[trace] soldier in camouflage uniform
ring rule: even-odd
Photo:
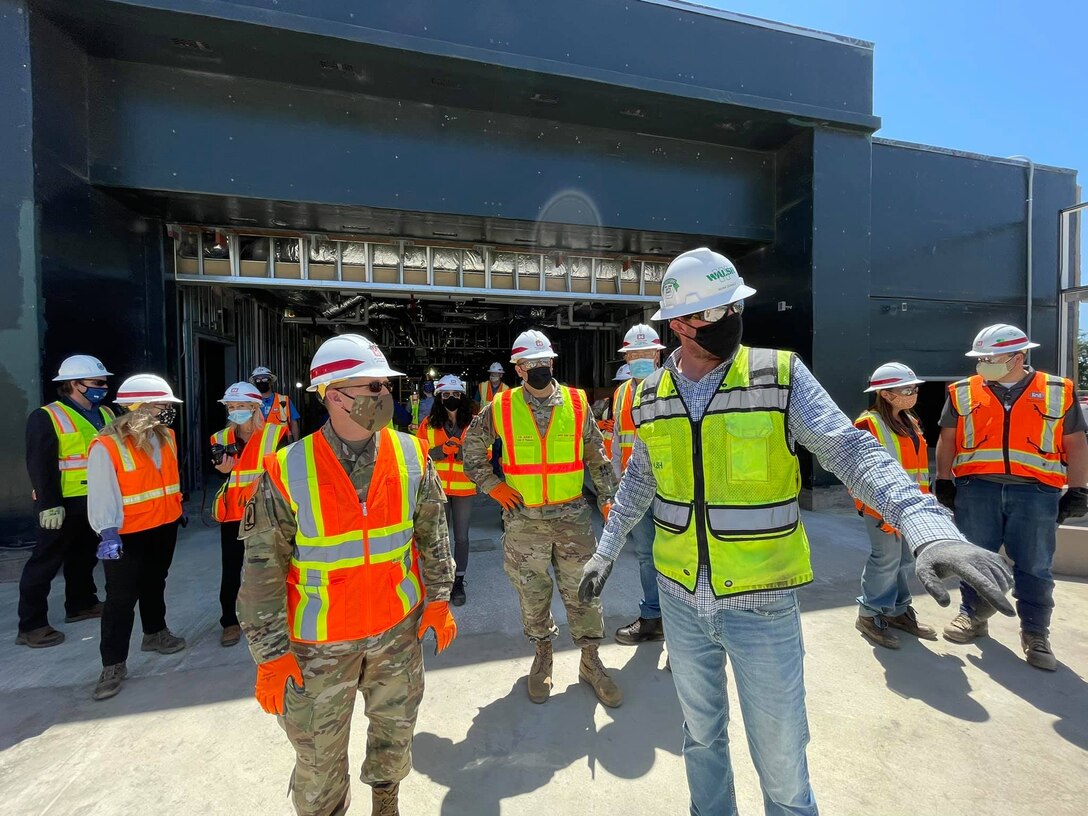
[[[574,642],[583,649],[579,677],[589,683],[602,703],[614,707],[622,703],[622,694],[601,663],[597,647],[604,634],[602,609],[598,598],[583,603],[577,596],[582,567],[594,552],[596,543],[590,526],[591,511],[581,494],[584,465],[598,490],[598,506],[606,516],[617,487],[612,467],[604,452],[602,438],[584,392],[560,385],[552,379],[551,362],[555,355],[547,338],[537,330],[523,333],[515,343],[511,361],[517,364],[517,374],[527,385],[502,393],[474,419],[464,436],[463,449],[465,473],[484,491],[502,504],[505,532],[503,538],[504,568],[519,596],[523,626],[526,636],[535,644],[536,656],[528,678],[528,697],[539,704],[547,701],[552,685],[552,642],[558,631],[550,611],[553,585],[548,568],[552,566]],[[542,459],[543,474],[521,475],[525,468],[510,457],[524,458],[526,439]],[[494,441],[501,438],[504,479],[496,476],[486,456]],[[564,417],[571,425],[565,447],[561,435]],[[549,487],[554,495],[558,487],[562,501],[549,501]],[[567,482],[560,485],[558,473],[566,471]],[[504,410],[511,421],[511,426],[504,425]],[[582,421],[576,430],[573,426],[579,413]],[[563,456],[571,459],[563,468]]]
[[[237,612],[258,668],[257,698],[267,711],[275,712],[298,756],[290,784],[297,813],[312,816],[346,813],[349,802],[348,739],[356,692],[362,692],[369,727],[361,780],[373,788],[373,814],[398,815],[398,784],[411,770],[411,743],[425,681],[420,641],[428,627],[434,629],[439,650],[451,642],[457,631],[447,605],[454,574],[444,511],[445,495],[424,446],[412,437],[386,429],[393,404],[384,377],[393,376],[377,348],[355,335],[342,335],[321,346],[310,372],[331,417],[320,431],[270,457],[241,525],[246,552]],[[342,547],[343,536],[332,538],[337,517],[355,516],[368,532],[359,543],[367,554],[345,567],[329,565],[321,592],[298,599],[321,569],[302,567],[307,530],[314,527],[313,508],[302,494],[332,492],[332,468],[342,468],[350,481],[351,508],[319,506],[325,515],[316,522],[327,538],[318,537],[312,549]],[[415,488],[405,507],[412,507],[408,556],[382,560],[378,542],[393,503],[388,497],[398,482]],[[358,622],[373,609],[395,608],[398,599],[378,596],[401,592],[388,575],[393,574],[406,589],[405,611],[384,618],[401,620],[384,628],[378,614],[374,633],[362,637]],[[320,604],[323,597],[328,612],[327,631],[307,638],[307,604]],[[392,472],[394,487],[375,472],[383,467],[382,444],[399,449],[403,458]],[[296,462],[307,444],[315,451],[309,472],[299,481],[290,470],[293,450]],[[337,597],[337,581],[355,581],[358,574],[365,580]],[[336,359],[366,363],[340,373]],[[372,479],[382,478],[383,489],[371,490]],[[331,379],[320,371],[331,368],[341,378]],[[413,450],[419,454],[413,483]],[[427,602],[418,597],[419,584],[421,579]],[[418,557],[418,573],[406,569]],[[369,384],[378,383],[380,393],[376,397]]]

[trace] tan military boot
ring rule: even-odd
[[[398,802],[399,783],[391,783],[372,787],[372,816],[400,816]]]
[[[528,696],[533,703],[545,703],[549,697],[552,686],[553,653],[551,641],[536,641],[536,654],[528,678]]]
[[[614,708],[620,706],[623,700],[621,692],[617,685],[608,674],[600,659],[597,645],[590,645],[582,647],[579,675],[580,679],[591,685],[599,701],[605,706]]]
[[[1048,636],[1042,633],[1025,631],[1021,630],[1021,643],[1028,663],[1037,668],[1049,671],[1057,671],[1057,661],[1051,649]]]

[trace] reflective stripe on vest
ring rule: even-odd
[[[252,435],[247,441],[244,449],[213,500],[212,513],[213,519],[218,522],[237,521],[242,519],[245,505],[251,496],[259,477],[264,471],[263,463],[266,456],[274,453],[279,442],[288,433],[285,425],[266,422],[258,433]],[[211,444],[226,446],[234,443],[237,439],[235,426],[231,426],[211,436]]]
[[[903,469],[918,485],[922,492],[930,492],[930,478],[927,446],[921,428],[913,418],[918,441],[917,450],[910,436],[902,436],[894,432],[877,412],[869,410],[860,415],[854,424],[857,428],[870,432]],[[866,515],[878,519],[883,518],[876,510],[865,505],[859,500],[855,499],[855,507]]]
[[[619,385],[613,395],[613,403],[615,420],[618,425],[617,434],[620,446],[620,473],[624,471],[631,456],[636,435],[636,429],[632,413],[634,401],[634,396],[637,386],[634,380],[627,380]]]
[[[495,395],[489,380],[479,383],[478,390],[479,404],[483,407],[491,403],[494,399]],[[509,387],[504,383],[500,381],[498,388],[498,394],[509,390]]]
[[[465,474],[463,461],[458,461],[455,456],[446,455],[444,459],[434,462],[435,469],[442,484],[443,489],[447,496],[468,496],[475,495],[477,491],[475,483]],[[426,441],[430,449],[441,448],[450,438],[444,428],[434,429],[430,423],[430,418],[426,418],[417,433],[418,437]],[[463,440],[467,428],[466,426],[456,438]]]
[[[90,422],[76,411],[60,401],[44,405],[43,409],[51,420],[58,442],[58,468],[60,472],[61,491],[63,498],[69,498],[87,495],[87,459],[89,446],[99,432]],[[115,417],[107,407],[98,407],[106,425]]]
[[[176,442],[173,431],[168,431],[166,443],[160,445],[160,466],[156,467],[153,457],[126,438],[122,444],[112,435],[98,436],[91,445],[103,445],[112,459],[123,504],[124,520],[119,532],[123,534],[143,531],[176,521],[181,516],[182,506],[176,450]]]
[[[794,587],[812,581],[809,546],[799,513],[800,468],[788,441],[786,416],[791,390],[791,352],[741,347],[700,422],[693,424],[667,368],[653,372],[636,391],[633,412],[639,438],[645,443],[658,490],[652,506],[656,529],[653,551],[657,571],[694,593],[700,566],[706,567],[712,590],[717,597],[753,591]]]
[[[562,404],[552,408],[548,427],[542,437],[521,386],[500,393],[491,404],[493,426],[502,443],[503,473],[507,483],[521,494],[526,506],[532,507],[569,502],[581,498],[584,473],[582,430],[588,407],[588,399],[583,391],[560,385],[563,397]]]
[[[976,375],[949,385],[949,400],[957,416],[956,451],[952,466],[954,476],[999,474],[1029,477],[1051,486],[1062,487],[1066,481],[1066,470],[1063,427],[1065,414],[1075,405],[1072,381],[1036,371],[1031,381],[1006,413],[1002,400],[984,384],[983,377]]]
[[[387,630],[404,619],[422,598],[423,590],[413,539],[413,521],[426,461],[424,446],[412,436],[385,429],[378,432],[376,461],[366,499],[361,503],[349,476],[320,431],[266,458],[265,463],[271,483],[292,506],[297,526],[288,577],[288,611],[290,638],[307,643],[362,639]]]

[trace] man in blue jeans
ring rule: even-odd
[[[795,588],[813,580],[808,546],[797,502],[801,474],[794,452],[797,442],[805,446],[859,498],[905,535],[915,552],[917,576],[942,606],[950,601],[941,579],[955,574],[969,583],[998,610],[1013,614],[1005,595],[1013,578],[999,557],[966,541],[931,495],[924,495],[873,436],[855,428],[800,361],[790,352],[746,347],[740,344],[744,298],[754,295],[725,256],[704,248],[682,254],[671,263],[662,282],[661,308],[653,320],[668,320],[681,345],[641,386],[633,410],[637,431],[634,448],[597,550],[585,567],[579,594],[598,596],[627,535],[651,505],[656,528],[653,552],[674,682],[684,715],[683,748],[693,816],[735,816],[736,808],[727,732],[726,659],[733,661],[741,709],[768,816],[817,816],[817,807],[809,780],[805,747],[809,740],[803,676],[803,644]]]
[[[981,330],[967,356],[977,359],[976,375],[950,385],[940,424],[935,491],[939,501],[954,510],[957,527],[981,546],[996,553],[1004,545],[1006,554],[1013,562],[1014,590],[1021,627],[1021,645],[1029,665],[1054,672],[1058,665],[1049,642],[1049,625],[1054,604],[1051,568],[1056,542],[1056,526],[1069,517],[1088,513],[1088,426],[1077,402],[1073,383],[1067,379],[1036,371],[1026,364],[1026,351],[1037,347],[1020,328],[1001,323]],[[944,630],[945,639],[964,644],[988,634],[988,619],[994,612],[969,585],[962,586],[960,612]]]
[[[612,398],[612,410],[615,424],[611,456],[614,473],[620,479],[632,453],[636,434],[632,411],[635,394],[640,383],[659,366],[661,351],[665,349],[657,332],[647,324],[637,324],[626,332],[620,351],[623,355],[631,376],[617,387]],[[615,634],[615,641],[625,645],[664,640],[656,572],[652,551],[655,532],[653,516],[647,511],[629,534],[639,566],[643,598],[639,606],[639,617],[631,623],[618,629]]]

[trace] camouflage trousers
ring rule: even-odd
[[[596,543],[590,523],[590,509],[585,507],[578,515],[551,519],[532,519],[515,512],[504,513],[505,531],[503,538],[504,569],[519,596],[523,629],[532,641],[555,639],[558,631],[551,613],[553,581],[549,566],[553,569],[560,596],[566,611],[572,638],[579,647],[599,642],[604,636],[602,607],[599,598],[585,604],[578,599],[578,589],[583,566],[595,551]]]
[[[403,622],[379,635],[359,640],[324,644],[290,644],[301,668],[304,684],[300,690],[289,679],[285,699],[285,713],[279,720],[296,752],[296,763],[290,782],[295,809],[300,816],[331,816],[345,812],[345,798],[349,788],[348,750],[350,726],[357,692],[362,693],[369,726],[361,780],[370,785],[401,781],[411,769],[411,748],[418,710],[424,691],[424,669],[417,629],[422,610],[422,604]]]

